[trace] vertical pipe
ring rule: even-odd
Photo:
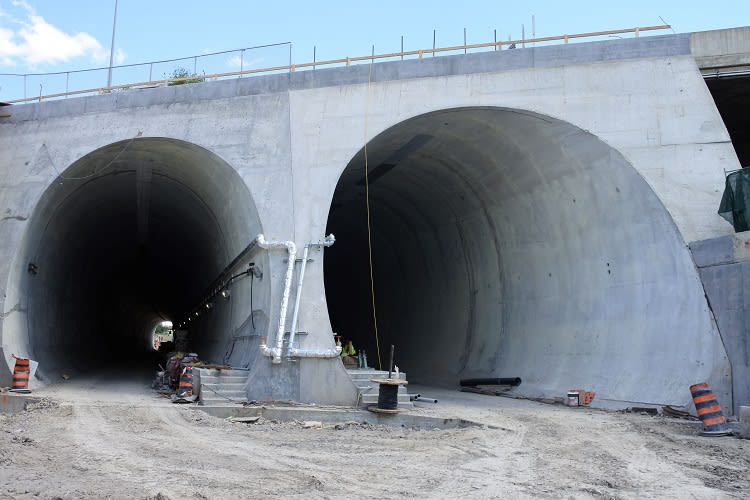
[[[525,26],[526,25],[522,24],[522,47],[525,48]]]
[[[291,74],[292,70],[292,45],[293,44],[289,43],[289,71]]]
[[[277,335],[275,348],[269,348],[266,343],[261,343],[260,346],[261,353],[272,358],[272,363],[276,364],[281,363],[281,353],[285,329],[287,309],[296,255],[296,246],[293,241],[266,241],[263,234],[259,234],[255,240],[258,246],[265,249],[276,248],[286,248],[288,254],[287,269],[285,274],[284,283],[280,308]]]
[[[149,66],[149,82],[153,81],[152,80],[152,77],[153,63],[150,63]]]
[[[467,41],[466,28],[463,29],[464,48],[464,53],[467,54]]]
[[[324,240],[316,242],[310,242],[305,245],[299,274],[291,325],[289,337],[288,351],[291,356],[302,351],[294,348],[294,344],[297,328],[299,311],[301,300],[304,279],[308,260],[309,248],[313,246],[331,247],[335,242],[335,237],[331,232]]]
[[[435,56],[436,40],[436,30],[433,30],[433,50],[432,54],[433,58]]]
[[[404,58],[404,37],[405,36],[401,35],[401,60],[405,59]]]
[[[313,49],[313,70],[317,69],[316,68],[316,46],[314,46]]]
[[[301,295],[308,258],[310,243],[309,243],[304,246],[304,248],[301,265],[299,272],[298,282],[297,287],[290,331],[289,338],[289,342],[288,346],[289,350],[294,349],[294,345],[293,344],[296,333]]]
[[[115,5],[113,21],[112,35],[110,56],[107,86],[108,90],[111,86],[112,80],[112,73],[113,61],[115,38],[116,21],[117,15],[117,10],[118,0],[115,0]]]
[[[371,64],[375,63],[374,62],[374,45],[372,45],[371,58]]]
[[[535,15],[532,14],[532,39],[534,39],[536,38],[535,25]],[[535,42],[533,42],[533,46],[535,46]]]
[[[497,43],[497,31],[498,30],[494,29],[494,49],[496,52],[498,48]]]

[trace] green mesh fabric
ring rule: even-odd
[[[748,210],[750,206],[750,168],[744,168],[727,175],[726,179],[725,188],[718,212],[719,214],[733,225],[735,232],[740,232],[750,230],[750,214]]]

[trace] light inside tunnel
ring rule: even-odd
[[[692,264],[672,220],[648,185],[622,156],[598,138],[570,124],[534,113],[498,108],[465,108],[434,112],[397,124],[371,140],[367,145],[374,289],[378,334],[374,330],[368,251],[364,150],[360,151],[343,171],[332,199],[327,231],[337,235],[337,243],[324,254],[326,295],[333,331],[368,353],[369,364],[386,369],[390,344],[395,346],[395,363],[415,382],[454,386],[464,377],[522,377],[525,387],[561,393],[573,382],[611,386],[611,394],[628,394],[636,380],[620,378],[670,350],[659,330],[680,327],[681,322],[704,314]]]
[[[249,236],[261,232],[258,214],[246,186],[236,172],[215,154],[192,144],[165,138],[139,138],[107,145],[81,158],[67,169],[43,195],[32,216],[20,260],[28,264],[28,271],[18,278],[20,294],[27,302],[29,352],[40,362],[40,371],[49,377],[57,369],[84,369],[121,360],[151,360],[153,330],[166,319],[183,317],[197,305],[216,276],[249,242]],[[220,359],[226,349],[232,316],[231,308],[218,306],[190,325],[190,348],[206,359]]]

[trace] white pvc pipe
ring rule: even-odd
[[[309,249],[312,246],[316,246],[331,247],[335,242],[335,236],[331,233],[323,240],[315,242],[310,242],[305,245],[302,260],[298,281],[292,320],[289,339],[289,355],[293,356],[292,352],[294,351],[294,341],[296,334],[298,322],[299,309],[301,301],[302,290],[308,257]],[[328,356],[320,356],[324,357]]]
[[[281,355],[285,330],[286,315],[296,255],[296,246],[294,242],[290,241],[266,241],[263,234],[259,234],[256,238],[258,246],[265,249],[276,248],[286,248],[288,253],[288,261],[287,270],[285,275],[284,286],[280,308],[276,342],[276,348],[269,348],[265,342],[260,343],[260,350],[263,355],[271,357],[273,363],[277,364],[281,362]]]
[[[343,347],[337,346],[332,349],[290,349],[288,354],[292,357],[309,358],[335,358],[339,356]]]

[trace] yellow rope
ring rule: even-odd
[[[372,309],[376,344],[378,361],[378,368],[382,371],[382,366],[380,353],[376,309],[373,269],[372,247],[371,224],[370,202],[369,195],[368,158],[368,152],[367,148],[368,142],[368,119],[370,102],[371,80],[373,61],[372,59],[369,68],[366,106],[364,136],[364,149],[365,171],[366,206],[367,214],[368,247],[369,259],[369,266],[371,287]]]

